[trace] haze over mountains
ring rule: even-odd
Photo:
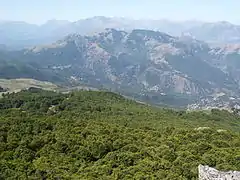
[[[159,31],[167,33],[173,36],[181,36],[182,34],[189,35],[197,39],[202,40],[213,43],[236,43],[240,42],[240,26],[232,24],[228,22],[223,21],[210,23],[197,21],[191,21],[175,22],[167,20],[136,20],[124,18],[96,16],[91,18],[83,19],[75,22],[71,22],[62,20],[50,20],[43,25],[39,25],[29,24],[24,22],[6,21],[0,21],[0,44],[2,44],[9,48],[17,48],[28,47],[34,45],[51,43],[62,38],[64,36],[74,33],[78,33],[84,35],[104,30],[106,28],[113,28],[126,31],[130,31],[134,29],[143,29]]]

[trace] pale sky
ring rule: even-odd
[[[218,21],[229,21],[233,23],[240,23],[240,0],[0,0],[0,20],[5,20],[24,21],[36,24],[41,24],[50,19],[53,19],[75,21],[81,19],[94,16],[105,16],[126,17],[136,19],[165,19],[181,21],[184,20],[189,20]]]

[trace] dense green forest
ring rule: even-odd
[[[66,94],[44,91],[33,88],[29,90],[11,94],[5,94],[0,100],[0,179],[120,179],[167,179],[171,180],[194,179],[198,178],[197,165],[204,164],[223,170],[240,170],[240,117],[227,111],[213,110],[209,112],[195,112],[177,111],[169,109],[162,109],[141,104],[110,92],[83,91]],[[211,127],[209,128],[198,128],[200,127]]]

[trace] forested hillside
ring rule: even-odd
[[[209,112],[189,112],[155,108],[128,100],[119,95],[108,92],[80,91],[67,94],[60,94],[32,88],[31,90],[10,94],[5,94],[0,100],[0,179],[129,179],[167,179],[171,180],[192,179],[197,179],[197,166],[201,163],[223,170],[240,170],[240,117],[227,111],[213,110]],[[211,127],[209,128],[198,128],[200,127]]]
[[[30,78],[45,81],[50,81],[58,83],[59,82],[64,82],[64,80],[63,79],[59,77],[59,75],[52,71],[50,71],[46,68],[47,69],[42,69],[38,64],[34,62],[32,63],[23,63],[22,60],[16,57],[12,56],[15,53],[10,51],[1,51],[0,49],[0,78],[2,79],[6,79],[25,78]]]

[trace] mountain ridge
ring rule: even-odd
[[[87,35],[104,30],[106,28],[112,28],[120,30],[129,31],[136,29],[145,29],[165,32],[174,36],[180,36],[183,34],[187,34],[198,39],[206,41],[213,43],[239,43],[239,25],[235,25],[228,22],[212,22],[212,23],[197,21],[183,21],[177,22],[169,20],[159,19],[161,20],[141,19],[132,19],[117,17],[108,17],[96,16],[71,22],[66,20],[50,20],[45,23],[41,25],[30,24],[25,22],[12,21],[4,21],[0,23],[0,30],[1,32],[0,37],[1,43],[5,44],[11,48],[16,48],[20,49],[24,47],[28,47],[41,44],[46,44],[51,43],[69,34],[74,33],[79,33],[83,35]],[[222,38],[221,36],[225,36]]]
[[[164,97],[167,94],[185,96],[190,100],[193,96],[196,101],[198,98],[212,97],[216,94],[223,93],[229,97],[237,97],[239,94],[240,77],[234,75],[240,70],[236,65],[238,56],[236,53],[237,48],[233,48],[233,52],[228,50],[232,48],[225,48],[211,47],[206,43],[190,37],[175,37],[161,32],[150,30],[136,29],[129,32],[118,30],[112,28],[108,28],[103,31],[90,35],[71,34],[62,39],[52,44],[45,46],[37,46],[23,50],[17,51],[12,51],[8,56],[16,58],[19,62],[32,65],[40,70],[46,70],[52,74],[55,74],[66,81],[72,80],[93,86],[99,87],[103,86],[117,91],[138,95],[138,96],[153,99],[156,95]]]

